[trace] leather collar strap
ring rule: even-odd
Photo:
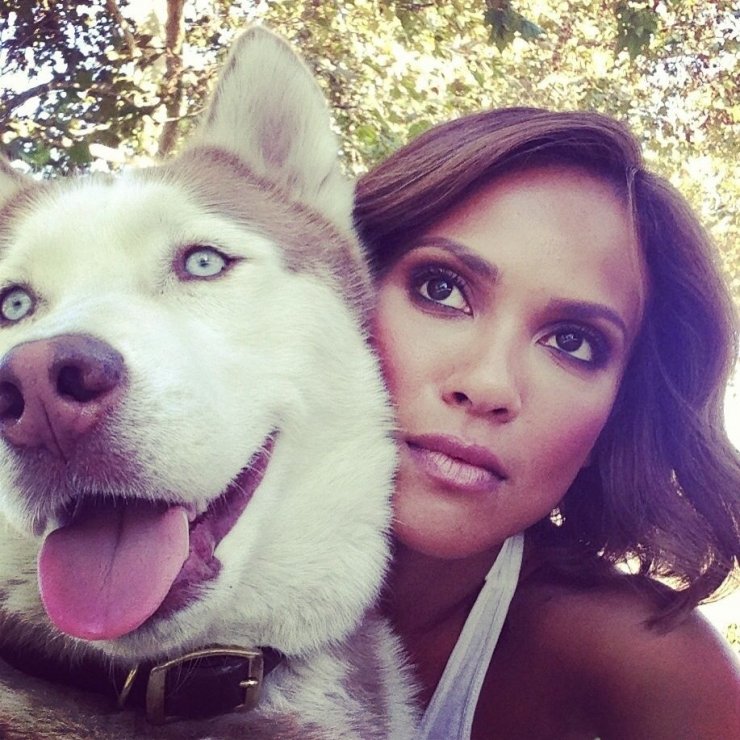
[[[183,719],[205,718],[234,711],[244,711],[254,708],[259,700],[263,678],[279,665],[285,656],[271,648],[212,647],[192,652],[164,663],[139,665],[126,672],[115,668],[109,669],[95,660],[85,659],[72,664],[58,660],[50,660],[34,649],[4,645],[0,651],[0,656],[17,669],[43,679],[115,697],[120,708],[133,705],[145,708],[147,718],[153,725]]]

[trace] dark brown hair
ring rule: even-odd
[[[645,170],[638,143],[627,128],[610,118],[594,113],[515,108],[484,112],[449,122],[426,132],[359,180],[354,220],[377,274],[393,262],[406,246],[466,198],[493,179],[515,170],[558,163],[582,168],[611,183],[631,209],[648,274],[648,294],[643,321],[609,419],[594,448],[591,466],[581,471],[560,504],[560,525],[545,520],[531,527],[528,537],[554,559],[587,582],[587,573],[604,572],[604,564],[636,557],[642,575],[672,578],[677,588],[664,597],[658,619],[667,624],[716,591],[736,566],[740,549],[740,457],[724,433],[723,395],[737,350],[733,308],[709,239],[683,197],[663,179]]]

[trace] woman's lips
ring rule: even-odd
[[[420,469],[434,480],[448,487],[474,493],[488,493],[496,489],[508,477],[496,457],[485,448],[475,445],[470,445],[452,437],[441,435],[424,435],[407,439],[406,442],[412,458]]]

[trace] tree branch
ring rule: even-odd
[[[134,35],[131,31],[129,22],[122,14],[116,0],[106,0],[106,7],[110,15],[115,20],[119,27],[126,43],[130,56],[135,59],[138,50],[138,46]]]
[[[8,101],[3,104],[3,108],[0,114],[0,120],[7,121],[12,111],[35,97],[40,97],[52,91],[72,87],[67,79],[55,79],[50,81],[25,90],[16,94]]]
[[[8,124],[12,111],[26,102],[36,97],[41,97],[53,91],[62,90],[89,94],[101,98],[114,98],[128,103],[137,109],[137,115],[144,115],[151,114],[159,107],[159,103],[151,103],[147,105],[142,105],[122,96],[120,90],[102,85],[83,86],[77,85],[66,79],[62,78],[38,85],[19,93],[3,105],[0,111],[0,124],[4,129]]]

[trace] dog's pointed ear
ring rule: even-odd
[[[0,152],[0,208],[15,193],[29,183],[31,180],[13,168],[10,163],[4,155]]]
[[[304,63],[287,43],[262,27],[252,27],[237,40],[228,57],[203,124],[190,145],[216,146],[238,155],[253,171],[287,189],[291,195],[315,207],[333,221],[347,228],[351,227],[352,189],[340,170],[337,141],[331,130],[329,113],[324,95]]]

